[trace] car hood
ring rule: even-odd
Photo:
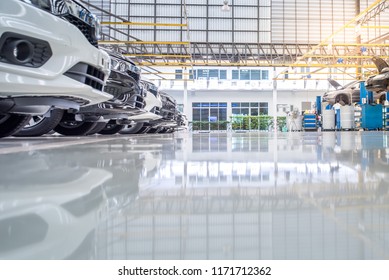
[[[377,58],[376,56],[372,58],[373,63],[374,63],[377,68],[379,73],[381,73],[383,69],[389,67],[388,63],[384,60],[382,58],[378,57]]]
[[[340,90],[340,89],[344,89],[344,87],[334,80],[330,78],[327,79],[331,86],[333,86],[335,89]]]

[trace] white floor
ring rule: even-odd
[[[389,259],[389,132],[304,132],[282,133],[180,133],[168,135],[66,137],[14,138],[0,139],[0,259],[267,259]]]

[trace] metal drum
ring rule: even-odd
[[[346,129],[346,130],[355,128],[355,117],[354,108],[353,106],[345,105],[340,108],[340,123],[341,129]]]
[[[328,110],[323,110],[322,113],[322,129],[325,130],[334,130],[335,128],[335,111],[332,109]]]

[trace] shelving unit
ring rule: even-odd
[[[383,129],[387,131],[389,131],[389,105],[383,105]]]
[[[306,130],[316,130],[317,128],[317,119],[316,114],[309,113],[305,113],[303,117],[303,129]]]

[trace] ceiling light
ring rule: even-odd
[[[230,11],[230,6],[228,5],[228,1],[224,0],[226,1],[223,1],[223,6],[221,8],[222,11],[226,12]]]

